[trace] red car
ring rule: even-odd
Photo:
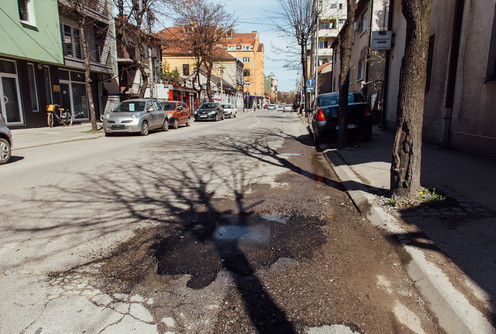
[[[168,114],[169,123],[172,128],[177,129],[179,125],[183,125],[190,126],[190,110],[184,102],[180,101],[166,101],[161,103],[163,110]]]

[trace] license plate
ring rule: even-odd
[[[121,130],[125,129],[125,126],[123,125],[112,125],[112,129],[115,130]]]
[[[354,129],[358,128],[358,125],[356,124],[348,124],[347,127],[347,129]],[[339,125],[336,125],[335,129],[338,130],[339,130]]]
[[[201,115],[198,117],[202,118],[206,118],[208,116],[206,115]]]

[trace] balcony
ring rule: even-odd
[[[85,15],[92,18],[110,25],[111,15],[110,9],[112,0],[79,0],[76,2],[76,6],[80,6],[81,12]],[[73,6],[71,2],[67,0],[58,0],[60,5],[64,6],[68,10],[68,14],[70,14],[71,8]]]

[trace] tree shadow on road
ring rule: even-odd
[[[261,182],[259,170],[263,169],[268,179],[284,173],[294,174],[313,180],[320,180],[324,177],[298,167],[286,156],[282,155],[272,146],[285,140],[284,135],[261,131],[248,139],[197,140],[147,148],[131,162],[125,158],[111,166],[100,166],[98,173],[86,173],[74,176],[71,183],[60,184],[48,183],[40,197],[35,189],[30,200],[24,199],[20,207],[39,207],[39,212],[22,211],[21,218],[28,218],[35,223],[6,226],[6,233],[21,240],[29,237],[40,251],[26,258],[27,262],[50,268],[50,262],[54,257],[67,266],[78,260],[76,254],[86,254],[86,243],[99,244],[105,257],[82,262],[68,272],[99,262],[110,263],[105,274],[108,280],[119,278],[130,289],[139,284],[148,276],[147,270],[154,269],[158,274],[177,275],[193,275],[187,284],[193,288],[201,288],[213,282],[210,278],[196,277],[191,268],[167,268],[171,255],[178,255],[178,263],[190,261],[189,266],[211,270],[224,270],[230,272],[253,327],[260,333],[292,333],[296,330],[283,310],[266,290],[257,273],[260,268],[268,268],[281,257],[299,259],[311,256],[313,250],[325,241],[318,223],[311,219],[296,219],[290,224],[268,221],[260,215],[267,209],[263,199],[247,199],[251,185]],[[248,230],[239,237],[230,239],[216,238],[220,228],[233,227]],[[264,240],[264,228],[268,228],[268,246],[255,242],[250,244],[248,236],[253,229]],[[131,230],[138,231],[132,243],[115,245],[113,241],[128,238]],[[322,184],[339,190],[342,186],[337,181],[330,180]],[[121,256],[130,263],[117,262],[112,266],[112,261]],[[140,244],[146,245],[141,254],[135,254]],[[300,243],[303,232],[308,240],[307,244]],[[210,155],[205,152],[215,152],[215,159]]]

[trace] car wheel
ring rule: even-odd
[[[236,112],[233,117],[236,118]]]
[[[0,164],[4,164],[4,163],[8,162],[11,156],[11,147],[9,141],[3,138],[0,138]]]
[[[163,131],[168,131],[169,129],[169,123],[168,119],[165,119],[163,125],[161,129]]]
[[[147,121],[143,121],[141,128],[140,134],[143,136],[147,136],[149,133],[149,128],[148,123]]]
[[[314,131],[313,134],[314,145],[317,147],[322,143],[322,139],[319,135],[318,137]]]
[[[115,135],[112,133],[105,132],[105,136],[109,137]]]
[[[175,120],[174,118],[173,125],[173,129],[178,129],[179,125],[177,117]]]

